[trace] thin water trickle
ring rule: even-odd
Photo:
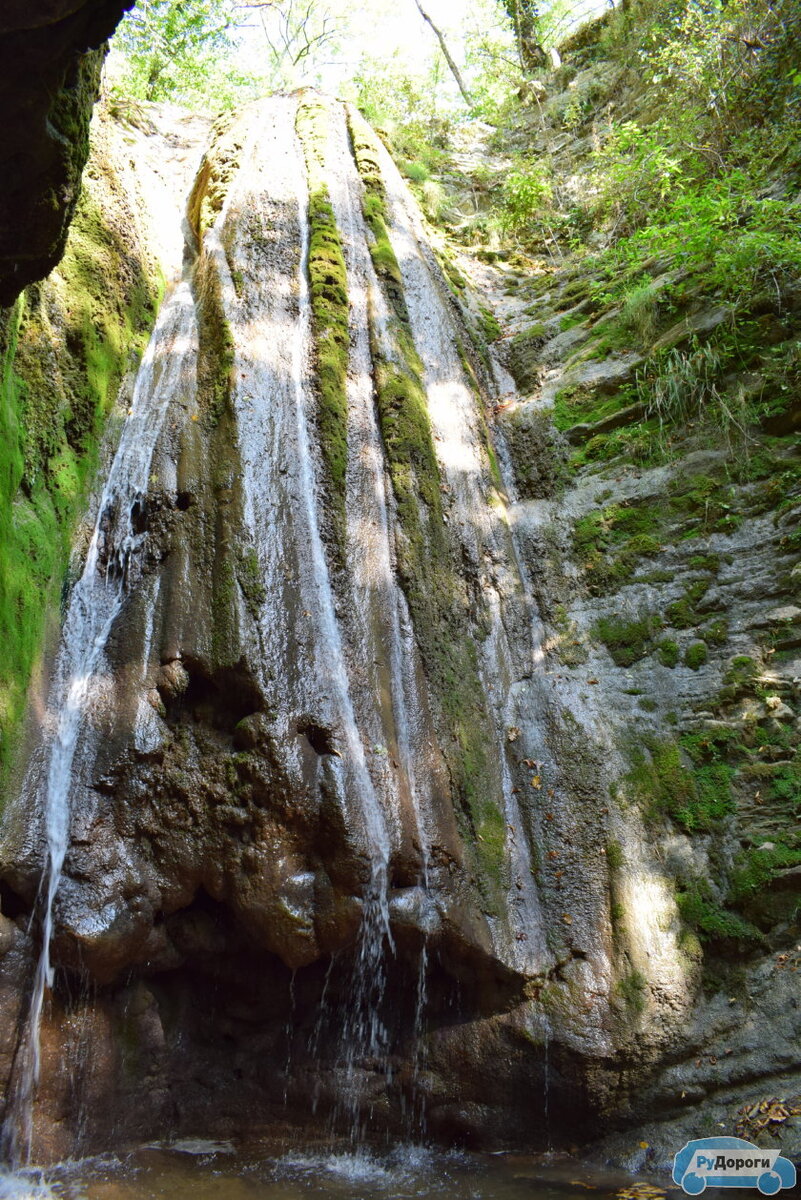
[[[294,969],[291,974],[288,991],[289,999],[289,1004],[287,1022],[285,1027],[286,1049],[286,1056],[284,1072],[284,1082],[283,1101],[284,1107],[287,1107],[289,1086],[291,1076],[293,1043],[296,1009],[296,994],[295,990],[296,978],[296,973]]]
[[[544,1124],[546,1139],[546,1148],[549,1153],[553,1150],[550,1114],[550,1042],[551,1038],[549,1021],[545,1018],[543,1024],[543,1043],[544,1065],[543,1101]]]
[[[41,926],[41,949],[34,977],[27,1023],[13,1087],[14,1101],[2,1135],[13,1163],[29,1159],[32,1139],[33,1102],[41,1071],[40,1029],[46,994],[53,984],[54,968],[51,953],[55,922],[55,905],[68,849],[74,772],[82,735],[90,725],[108,638],[141,566],[141,554],[146,538],[146,523],[143,518],[151,459],[169,405],[180,385],[190,389],[197,338],[194,303],[188,282],[180,284],[163,308],[139,370],[131,406],[99,503],[98,513],[83,572],[70,597],[48,704],[47,767],[41,799],[45,838],[45,858],[38,906]],[[36,782],[28,777],[25,788],[36,787]]]

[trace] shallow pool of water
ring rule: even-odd
[[[124,1157],[106,1157],[61,1165],[44,1174],[32,1171],[0,1176],[0,1200],[262,1200],[556,1200],[595,1197],[599,1200],[658,1200],[666,1191],[650,1183],[596,1171],[573,1161],[508,1155],[488,1156],[457,1152],[447,1153],[404,1147],[384,1155],[319,1152],[271,1153],[262,1149],[245,1153],[228,1144],[186,1140],[167,1148],[158,1146],[144,1147]]]

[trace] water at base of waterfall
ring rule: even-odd
[[[187,1139],[171,1146],[146,1146],[122,1158],[108,1157],[61,1164],[47,1173],[0,1174],[0,1200],[307,1200],[427,1200],[570,1200],[591,1191],[598,1200],[610,1200],[634,1182],[630,1175],[600,1171],[567,1156],[487,1155],[399,1146],[383,1154],[303,1148],[287,1151],[285,1147],[263,1146],[236,1152],[231,1144]]]

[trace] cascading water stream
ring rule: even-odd
[[[132,404],[99,503],[98,514],[82,574],[71,595],[48,704],[49,734],[46,751],[46,772],[41,790],[46,852],[40,894],[41,949],[34,977],[26,1030],[14,1084],[14,1102],[6,1122],[3,1136],[13,1163],[30,1157],[34,1098],[41,1071],[40,1030],[46,993],[53,983],[54,969],[51,953],[55,924],[55,903],[62,879],[69,842],[72,791],[81,739],[91,718],[108,639],[139,569],[145,537],[145,502],[151,458],[170,402],[180,382],[190,389],[197,337],[194,304],[188,282],[179,285],[162,310],[138,373]],[[29,771],[25,788],[38,786]]]
[[[353,596],[352,610],[359,661],[376,667],[367,677],[372,696],[388,696],[384,706],[372,705],[373,735],[383,753],[373,758],[373,768],[399,815],[406,799],[420,856],[419,887],[423,909],[429,904],[428,885],[429,839],[424,811],[425,752],[412,715],[421,712],[424,703],[415,666],[417,652],[405,598],[398,582],[391,535],[395,517],[374,401],[370,333],[389,354],[388,312],[368,248],[368,237],[361,206],[361,181],[351,151],[344,109],[331,105],[326,156],[326,176],[346,263],[351,335],[348,378],[349,444],[346,509],[348,514],[348,576]],[[419,1051],[425,1014],[428,959],[426,934],[424,929],[419,961],[413,1033],[416,1088]],[[413,1137],[422,1131],[413,1111],[409,1111],[408,1134]]]
[[[386,979],[385,956],[391,945],[388,902],[389,822],[368,765],[364,737],[355,708],[343,638],[321,531],[310,428],[314,399],[309,369],[312,340],[308,269],[309,241],[307,185],[295,131],[295,100],[276,96],[263,104],[235,183],[206,242],[221,277],[226,315],[237,345],[234,400],[243,472],[244,512],[258,558],[265,595],[259,618],[263,662],[271,669],[264,685],[280,697],[283,714],[313,712],[316,721],[334,731],[337,745],[318,768],[332,774],[343,805],[364,830],[364,851],[370,874],[364,888],[356,957],[356,974],[342,1038],[345,1081],[342,1103],[349,1116],[352,1136],[358,1137],[359,1089],[355,1071],[358,1059],[383,1055],[386,1036],[379,1013]],[[268,238],[277,243],[276,251],[253,262],[252,245]],[[287,741],[297,740],[297,728],[285,727]],[[234,288],[229,263],[238,273],[238,288]]]
[[[487,547],[499,563],[504,552],[499,544],[482,484],[481,435],[477,425],[476,404],[457,353],[454,320],[436,284],[437,269],[428,261],[431,255],[409,192],[388,152],[377,142],[376,149],[391,214],[390,237],[399,263],[414,341],[423,362],[430,417],[446,479],[458,503],[460,535],[473,562],[482,564]],[[511,883],[506,902],[513,940],[507,950],[521,970],[537,970],[548,959],[544,920],[521,810],[509,768],[504,732],[510,723],[503,708],[495,729],[496,757],[501,776],[506,832],[506,849],[511,868]],[[526,661],[518,664],[506,634],[502,603],[496,587],[487,580],[483,589],[491,631],[481,647],[481,672],[489,695],[509,698],[516,672],[529,671],[537,648],[529,644]],[[506,585],[520,590],[519,577]]]

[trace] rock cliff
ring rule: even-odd
[[[217,122],[191,188],[192,130],[175,177],[155,191],[187,194],[185,279],[176,282],[180,237],[166,251],[171,285],[147,353],[105,443],[105,461],[62,593],[62,638],[33,693],[0,841],[0,1060],[6,1139],[45,1160],[171,1132],[223,1136],[269,1129],[420,1136],[489,1147],[587,1144],[633,1167],[663,1164],[686,1137],[736,1129],[798,1154],[798,684],[797,395],[784,387],[798,335],[797,279],[742,306],[655,257],[637,264],[638,299],[576,257],[520,258],[510,267],[483,246],[450,265],[434,245],[388,151],[355,111],[307,92],[265,101]],[[566,47],[562,72],[547,77],[525,130],[576,188],[597,140],[596,109],[645,103],[604,47],[603,26]],[[765,405],[711,433],[692,398],[743,399],[758,374]],[[153,272],[159,249],[144,227],[130,267]],[[25,384],[32,366],[11,339],[5,369]],[[130,153],[89,168],[108,189]],[[41,458],[49,496],[59,477],[52,448]],[[76,451],[65,395],[62,441]],[[735,361],[724,338],[733,325],[742,333]],[[38,496],[32,474],[11,499]]]
[[[4,116],[0,138],[0,165],[3,181],[0,191],[0,306],[10,306],[27,284],[45,277],[60,259],[80,191],[80,183],[89,148],[89,125],[98,91],[104,44],[133,0],[53,0],[35,5],[9,0],[0,16],[0,104]]]

